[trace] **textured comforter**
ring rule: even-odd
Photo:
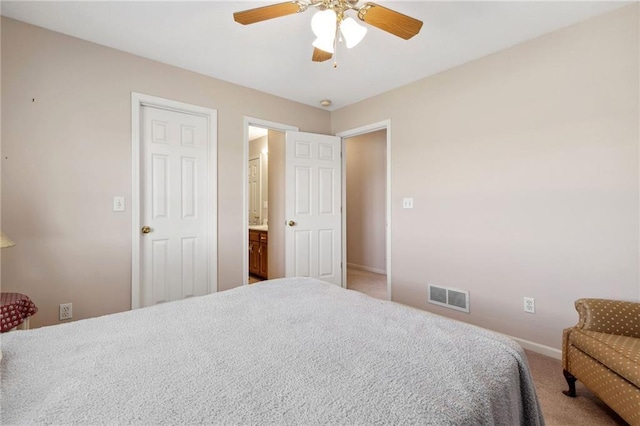
[[[82,321],[2,335],[1,424],[327,424],[525,425],[541,425],[543,420],[523,351],[511,340],[491,332],[414,309],[376,299],[312,279],[299,278],[269,281],[220,293]]]

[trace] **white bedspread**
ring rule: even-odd
[[[498,334],[390,302],[382,301],[312,279],[291,279],[270,281],[202,297],[77,322],[2,335],[1,424],[295,424],[404,424],[455,425],[537,425],[544,424],[524,354],[516,343]]]

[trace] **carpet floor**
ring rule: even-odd
[[[562,373],[561,361],[527,350],[526,353],[538,396],[547,426],[567,426],[571,425],[590,426],[625,425],[628,424],[578,381],[576,385],[577,398],[570,398],[560,392],[569,388],[568,387]]]
[[[387,300],[387,275],[379,274],[351,267],[348,267],[347,272],[347,289],[358,291],[379,299]]]

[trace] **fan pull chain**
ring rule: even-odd
[[[339,18],[336,27],[336,33],[334,39],[334,58],[333,69],[337,68],[338,64],[338,43],[342,41],[341,39],[340,26],[341,21]]]

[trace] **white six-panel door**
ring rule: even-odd
[[[341,138],[332,136],[289,131],[286,134],[286,163],[285,178],[286,182],[285,273],[287,277],[301,276],[317,278],[341,286],[342,282],[341,263],[342,232],[341,227],[341,189],[342,185],[341,150]]]
[[[208,259],[210,255],[207,240],[209,220],[206,192],[208,188],[208,123],[205,117],[148,106],[141,106],[141,128],[140,155],[141,161],[140,216],[143,227],[140,234],[140,253],[141,307],[209,293]]]

